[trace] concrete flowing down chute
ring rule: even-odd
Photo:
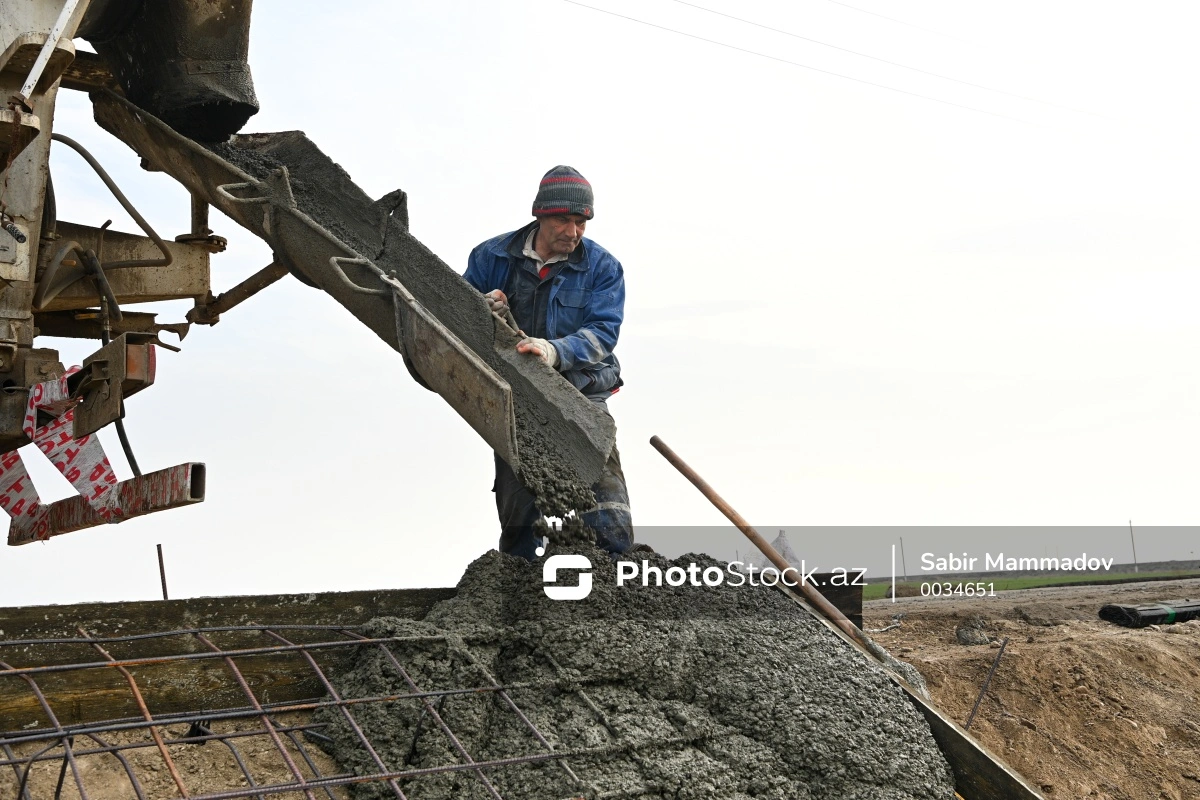
[[[403,356],[415,378],[444,398],[500,456],[522,474],[536,458],[542,471],[587,486],[599,475],[616,437],[612,420],[554,371],[533,358],[514,352],[518,334],[490,313],[481,295],[408,232],[406,196],[398,190],[374,202],[341,169],[300,132],[239,135],[220,145],[202,145],[183,136],[114,93],[101,92],[92,95],[98,123],[126,143],[152,167],[170,174],[200,199],[217,208],[271,245],[276,259],[304,283],[324,290]]]

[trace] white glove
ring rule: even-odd
[[[538,356],[546,365],[552,368],[558,363],[558,356],[556,348],[548,341],[544,339],[533,337],[526,337],[517,344],[516,348],[518,352],[525,353],[531,353]]]
[[[503,291],[497,289],[484,294],[484,299],[487,301],[490,311],[503,316],[509,309],[506,296]]]

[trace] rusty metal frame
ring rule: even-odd
[[[649,782],[632,789],[603,791],[570,762],[623,755],[638,761],[642,752],[697,744],[726,734],[710,731],[640,743],[629,742],[586,691],[597,680],[564,671],[552,655],[526,642],[553,669],[555,679],[501,685],[472,652],[473,647],[495,644],[492,639],[436,635],[371,638],[355,627],[312,625],[244,625],[100,638],[79,627],[79,638],[0,641],[0,680],[24,681],[40,706],[50,727],[0,731],[0,771],[12,770],[20,782],[17,800],[28,800],[28,777],[35,764],[60,764],[57,794],[69,773],[81,800],[88,800],[87,766],[105,759],[117,758],[134,797],[146,800],[147,792],[127,756],[139,752],[157,752],[182,798],[189,800],[234,800],[303,794],[306,798],[336,800],[333,788],[371,784],[398,800],[407,800],[424,778],[456,772],[471,775],[492,800],[504,800],[490,777],[498,772],[553,763],[572,783],[571,796],[603,799],[651,794],[665,788]],[[432,722],[425,731],[438,731],[456,755],[444,763],[419,768],[386,763],[355,718],[355,710],[367,704],[401,705],[415,703]],[[226,688],[245,697],[246,705],[153,715],[146,687],[139,686],[135,671],[153,665],[183,665],[200,661],[221,662]],[[475,760],[438,710],[447,696],[492,696],[498,713],[511,714],[529,735],[530,750],[505,757]],[[140,712],[138,716],[63,725],[38,682],[52,676],[66,677],[99,671],[120,674]],[[512,698],[515,691],[576,695],[610,734],[609,742],[585,748],[557,749]],[[300,656],[324,689],[324,696],[301,702],[271,703],[259,698],[239,662],[274,655]],[[338,692],[320,659],[377,649],[407,689],[389,696],[347,697]],[[189,786],[171,753],[176,746],[217,742],[230,750],[246,784],[240,788],[211,791]],[[330,724],[310,717],[317,709],[335,713],[346,722],[371,766],[356,773],[323,774],[305,744],[324,738],[321,730]],[[476,685],[423,690],[405,666],[406,646],[438,647],[480,677]],[[258,782],[238,747],[249,740],[261,747],[266,741],[291,778],[266,785]],[[64,663],[17,667],[7,663],[20,653],[45,652],[51,646]],[[138,647],[178,650],[174,655],[115,658],[112,648],[135,653]],[[138,740],[111,744],[104,735],[140,733]],[[84,661],[85,649],[100,653],[102,660]],[[187,734],[166,730],[188,724]],[[220,641],[236,641],[239,646],[221,647]],[[261,636],[263,645],[245,646]]]
[[[116,506],[122,511],[117,521],[122,521],[154,512],[202,502],[205,494],[206,472],[204,463],[191,462],[178,465],[118,483],[111,491],[117,493]],[[45,506],[45,516],[15,518],[10,523],[8,542],[9,546],[17,546],[99,525],[106,524],[95,508],[82,496],[74,496]]]
[[[165,266],[129,266],[105,267],[105,274],[120,305],[187,299],[199,300],[207,296],[211,288],[210,256],[207,250],[195,245],[163,240],[164,248],[172,255],[172,264]],[[100,228],[59,220],[57,224],[58,242],[75,241],[83,251],[103,252],[105,261],[127,262],[145,262],[161,254],[157,244],[147,236]],[[78,279],[50,291],[36,311],[78,310],[96,306],[97,292],[91,281]],[[37,266],[37,277],[41,281],[55,254],[56,247],[41,250]],[[77,278],[84,277],[76,271]]]

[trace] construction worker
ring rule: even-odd
[[[494,312],[510,311],[525,336],[515,347],[556,370],[607,414],[607,399],[621,387],[620,364],[613,353],[623,319],[624,283],[622,266],[608,251],[582,234],[594,215],[592,186],[576,169],[559,165],[544,174],[531,210],[536,220],[521,229],[498,236],[477,246],[470,255],[464,278],[483,294]],[[613,554],[626,552],[634,542],[629,497],[615,444],[600,477],[592,488],[598,507],[581,515],[584,523],[597,533],[597,545]],[[499,550],[533,560],[541,543],[532,527],[541,517],[534,499],[507,463],[497,455],[494,490],[501,529]]]

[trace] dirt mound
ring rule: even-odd
[[[863,611],[870,627],[902,610],[907,612],[902,627],[879,634],[876,639],[922,670],[937,706],[961,724],[968,716],[999,647],[969,648],[958,646],[954,632],[971,616],[982,616],[994,638],[1010,640],[970,733],[1041,789],[1048,798],[1099,798],[1103,800],[1190,799],[1200,796],[1200,622],[1139,629],[1122,628],[1097,619],[1098,608],[1109,602],[1137,604],[1200,595],[1200,580],[1099,587],[1071,587],[1002,592],[994,599],[907,599],[867,604]]]
[[[541,762],[488,769],[487,775],[503,798],[562,798],[624,792],[650,798],[908,799],[953,797],[953,778],[922,717],[885,673],[775,590],[758,587],[616,587],[614,562],[600,550],[586,549],[592,564],[592,594],[579,602],[552,601],[543,592],[542,566],[491,551],[468,567],[456,597],[435,607],[423,622],[378,618],[367,635],[395,637],[395,661],[382,649],[364,649],[354,668],[334,679],[339,689],[354,697],[430,691],[432,710],[417,703],[366,706],[355,715],[385,762],[396,770],[464,763],[461,752],[441,727],[441,719],[475,761],[540,756]],[[413,780],[402,788],[412,800],[488,797],[481,779],[469,769]],[[356,733],[332,718],[333,754],[346,767],[369,772]],[[537,731],[536,735],[497,691],[447,694],[468,687],[488,687],[494,679]],[[698,555],[672,562],[651,555],[654,566],[718,565]],[[359,797],[389,797],[377,787],[363,787]],[[573,754],[560,760],[547,757],[551,750]]]

